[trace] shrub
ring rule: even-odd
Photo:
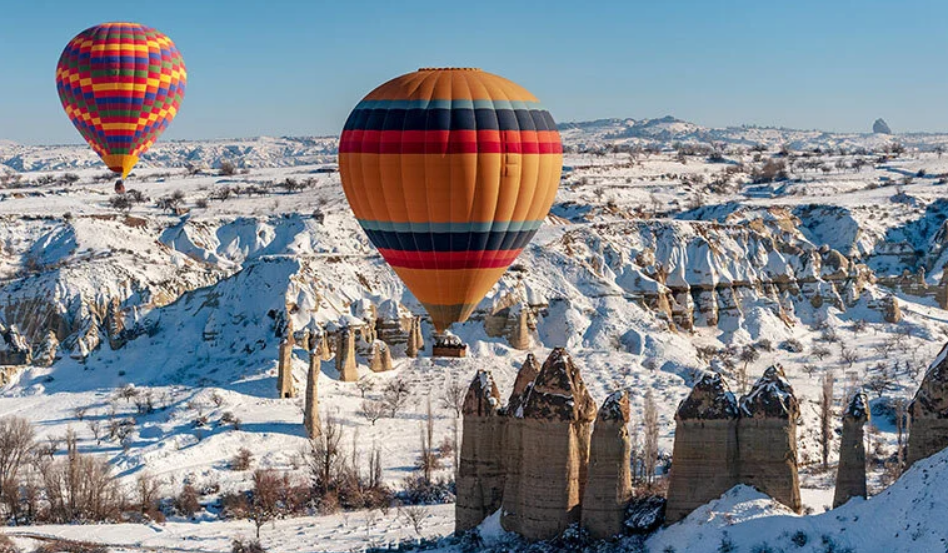
[[[253,460],[253,455],[251,451],[245,448],[241,448],[231,460],[230,464],[230,468],[235,471],[244,471],[249,470]]]
[[[237,170],[236,165],[232,162],[228,160],[223,160],[220,165],[220,174],[224,176],[232,176],[236,174]]]
[[[260,541],[256,539],[252,540],[245,540],[241,538],[235,538],[232,543],[231,553],[266,553],[266,549],[261,545]]]

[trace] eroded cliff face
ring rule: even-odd
[[[721,222],[652,220],[590,225],[567,230],[558,238],[546,244],[541,258],[544,263],[560,266],[571,285],[580,287],[587,297],[620,296],[638,303],[672,328],[688,329],[694,326],[716,326],[724,330],[735,330],[743,326],[752,311],[764,310],[787,326],[821,309],[832,307],[842,310],[875,299],[881,316],[884,306],[877,302],[881,295],[874,286],[875,277],[869,268],[828,247],[811,243],[798,228],[799,221],[788,211],[778,207],[762,212],[737,212]],[[541,280],[554,281],[541,291],[551,304],[556,300],[563,285],[552,278],[529,273],[531,265],[525,261],[529,276],[523,279],[532,285]]]
[[[911,429],[908,444],[907,462],[909,465],[940,451],[948,446],[948,344],[946,344],[929,367],[917,392],[909,408],[909,414],[911,418]]]

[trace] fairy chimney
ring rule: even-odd
[[[570,524],[579,522],[587,474],[591,425],[596,415],[596,407],[573,360],[563,348],[557,348],[549,355],[518,414],[522,415],[521,450],[518,491],[508,498],[505,492],[503,509],[514,515],[500,520],[506,530],[516,532],[530,540],[550,539],[562,533]]]
[[[392,370],[392,361],[390,349],[385,343],[380,340],[376,340],[373,344],[372,354],[369,367],[372,372],[383,372]]]
[[[870,417],[868,398],[864,392],[860,391],[853,395],[843,415],[843,422],[837,478],[833,505],[834,509],[844,504],[854,497],[867,498],[866,463],[866,455],[864,435],[864,427]]]
[[[582,524],[594,539],[607,539],[623,532],[626,509],[632,494],[630,463],[631,445],[628,427],[630,420],[629,396],[627,391],[619,391],[612,394],[606,399],[598,413],[591,440],[587,480],[582,505]]]
[[[504,446],[503,465],[505,476],[504,498],[506,503],[516,504],[518,495],[520,491],[520,474],[523,453],[522,442],[523,421],[521,408],[540,371],[540,365],[533,353],[530,353],[518,372],[507,405],[503,408]],[[514,520],[518,515],[513,511],[503,511],[501,517],[503,527],[513,527],[518,523]]]
[[[475,376],[464,399],[463,408],[463,434],[457,478],[456,531],[461,532],[474,528],[501,506],[504,487],[504,476],[502,467],[503,443],[502,418],[499,414],[500,396],[497,386],[488,371],[480,370]]]
[[[739,482],[752,486],[799,513],[801,506],[797,461],[796,422],[800,415],[798,402],[781,366],[777,364],[768,368],[747,395],[740,399],[740,418],[738,422]]]
[[[295,384],[293,378],[292,361],[294,342],[292,334],[288,334],[281,342],[279,348],[278,370],[277,387],[280,398],[292,398],[296,397],[296,393]]]
[[[422,348],[420,327],[419,318],[417,316],[411,320],[408,335],[406,347],[406,356],[410,358],[416,358],[419,352]]]
[[[512,348],[519,350],[525,350],[530,348],[532,344],[531,332],[529,325],[529,307],[522,303],[514,307],[519,307],[512,313],[514,320],[511,325],[507,335],[508,342]]]
[[[319,334],[317,347],[321,361],[327,361],[332,359],[333,354],[326,330],[321,330]]]
[[[665,520],[667,524],[678,522],[699,506],[719,497],[738,483],[738,402],[718,373],[706,373],[696,384],[688,396],[681,402],[675,415],[676,427]]]
[[[921,459],[928,457],[948,447],[948,344],[946,344],[928,369],[916,394],[909,407],[909,415],[911,419],[911,429],[908,442],[907,463],[910,465]]]
[[[898,300],[893,295],[889,295],[884,298],[883,308],[884,307],[883,315],[886,322],[891,323],[899,323],[902,319],[902,314]]]
[[[353,382],[358,380],[357,365],[355,351],[355,332],[347,326],[340,329],[337,335],[336,361],[335,366],[341,381],[346,382]]]
[[[321,427],[319,415],[318,396],[318,377],[320,373],[322,360],[317,349],[312,349],[309,353],[309,357],[306,392],[303,416],[304,418],[304,426],[308,437],[312,439],[320,435],[321,431]]]

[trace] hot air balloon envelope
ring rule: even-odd
[[[177,113],[184,95],[187,76],[183,59],[172,41],[157,30],[134,23],[106,23],[85,30],[70,41],[61,55],[56,72],[57,87],[62,104],[70,119],[85,139],[110,169],[125,178],[143,153],[155,142]]]
[[[356,106],[347,121],[340,140],[339,160],[344,192],[359,222],[374,245],[427,310],[438,332],[455,322],[463,322],[529,242],[548,213],[556,194],[562,166],[562,145],[552,117],[527,90],[508,80],[478,69],[424,69],[393,79],[374,90]]]

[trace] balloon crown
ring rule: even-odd
[[[445,71],[472,71],[476,72],[481,70],[480,68],[462,67],[423,67],[418,69],[419,72]]]

